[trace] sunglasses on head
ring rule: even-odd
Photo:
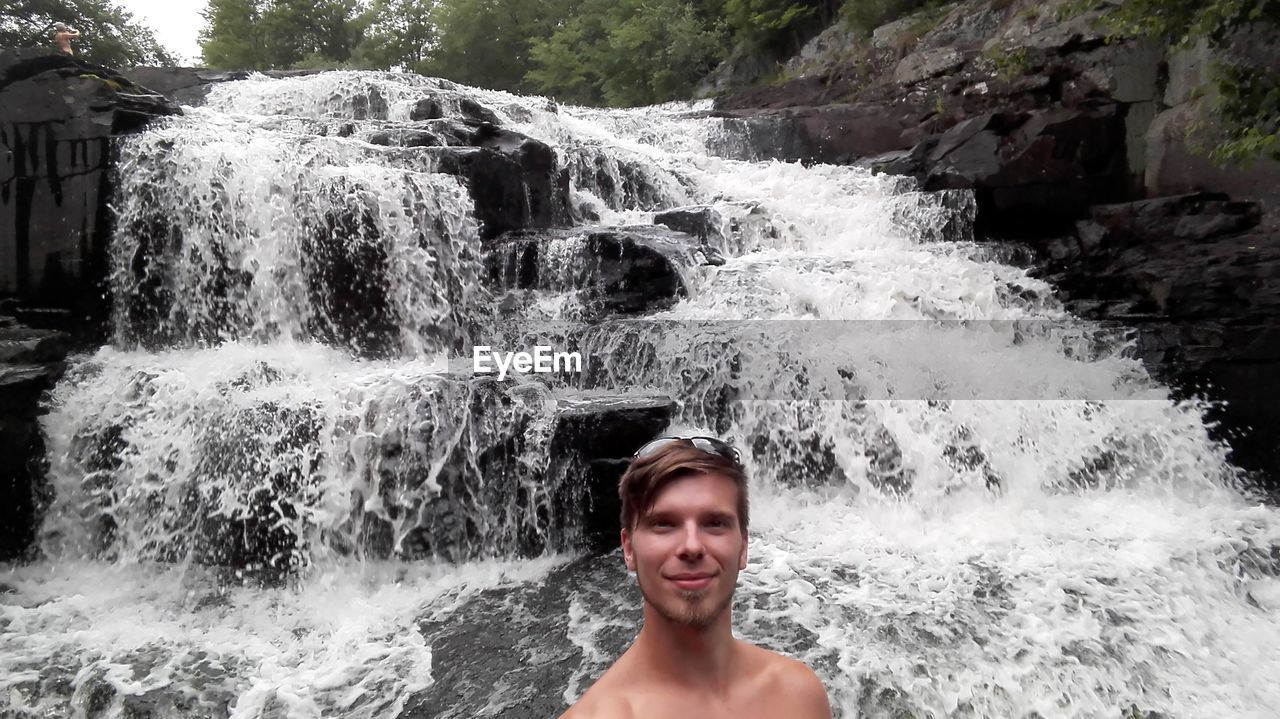
[[[655,439],[641,446],[633,456],[633,459],[641,458],[652,454],[658,450],[674,443],[685,443],[690,444],[698,450],[723,457],[740,465],[740,454],[736,448],[717,438],[704,436],[690,436],[686,437],[668,436]]]

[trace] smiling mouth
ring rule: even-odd
[[[668,580],[678,588],[685,591],[695,591],[707,588],[714,578],[714,575],[680,575],[675,577],[668,577]]]

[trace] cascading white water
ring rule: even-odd
[[[116,208],[119,239],[112,248],[117,341],[159,345],[209,343],[244,338],[257,340],[325,338],[360,347],[379,326],[391,327],[401,349],[412,355],[438,349],[461,331],[476,283],[475,225],[467,192],[454,177],[431,173],[429,161],[414,169],[396,167],[388,152],[353,139],[316,136],[317,127],[291,128],[288,123],[246,122],[198,110],[194,114],[124,143]]]
[[[679,423],[718,432],[743,448],[754,482],[751,560],[741,579],[735,618],[741,635],[806,659],[820,673],[840,717],[1270,717],[1279,703],[1280,516],[1242,496],[1223,448],[1211,441],[1198,404],[1173,401],[1112,336],[1067,315],[1046,286],[972,241],[972,197],[916,193],[906,182],[853,168],[730,161],[712,155],[723,126],[695,104],[617,111],[579,109],[407,75],[331,73],[285,80],[257,79],[215,87],[207,104],[124,145],[115,272],[117,345],[81,362],[56,391],[46,426],[56,498],[42,537],[50,559],[0,575],[16,591],[0,605],[0,689],[20,717],[75,707],[90,717],[151,709],[165,716],[488,716],[576,696],[625,639],[637,598],[618,591],[609,556],[576,575],[560,554],[537,560],[404,561],[406,543],[471,545],[506,556],[522,537],[558,531],[528,510],[542,492],[551,408],[542,391],[478,391],[475,379],[437,373],[432,353],[482,337],[554,331],[583,349],[590,367],[577,391],[662,391],[681,401]],[[493,304],[479,281],[479,247],[464,188],[426,155],[366,143],[372,133],[405,121],[428,94],[450,114],[475,101],[509,126],[551,144],[574,181],[574,201],[610,225],[651,222],[653,211],[696,202],[712,206],[723,220],[716,242],[727,263],[697,268],[684,299],[660,313],[577,326],[582,310],[559,285],[526,294],[521,323],[489,325]],[[436,624],[494,632],[493,602],[522,633],[523,664],[566,662],[554,686],[490,682],[490,696],[426,710],[412,698],[463,681],[432,652]],[[264,542],[302,572],[282,587],[236,586],[200,564],[209,537],[238,532],[233,550]],[[501,476],[524,487],[486,485],[478,457],[522,437]],[[564,281],[565,252],[539,256]],[[551,660],[564,644],[578,657]],[[373,341],[390,328],[392,347]]]

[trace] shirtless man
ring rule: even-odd
[[[75,54],[71,44],[71,40],[81,37],[79,31],[72,29],[64,23],[57,23],[54,27],[54,39],[57,49],[62,52],[69,54]]]
[[[561,719],[831,719],[831,709],[820,679],[804,664],[734,638],[731,623],[731,604],[739,570],[746,568],[748,513],[747,480],[735,449],[717,439],[698,438],[659,438],[639,449],[621,481],[622,523],[621,539],[626,566],[636,574],[643,599],[643,626],[633,644]]]

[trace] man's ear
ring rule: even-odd
[[[748,537],[743,533],[742,544],[739,560],[739,570],[743,570],[747,567],[748,553]]]
[[[630,533],[625,527],[620,531],[620,538],[624,556],[624,561],[626,566],[629,571],[636,571],[635,566],[635,562]]]

